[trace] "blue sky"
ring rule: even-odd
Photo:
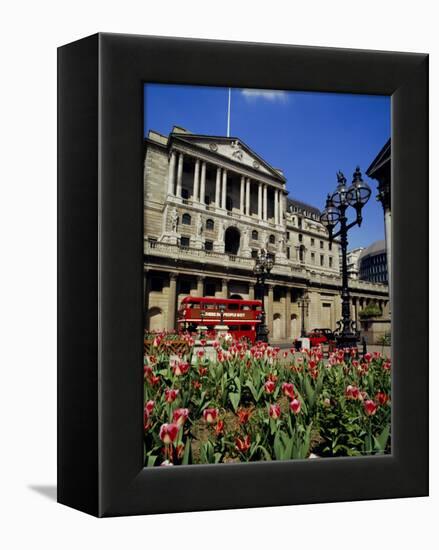
[[[365,179],[372,188],[372,195],[363,212],[363,226],[349,231],[349,248],[368,245],[376,240],[384,238],[383,214],[381,205],[376,199],[376,182],[367,178],[364,173],[371,162],[390,136],[391,125],[390,110],[390,97],[343,94],[277,91],[234,88],[231,97],[231,136],[239,138],[273,166],[282,169],[287,179],[287,188],[291,196],[322,209],[328,192],[332,192],[336,186],[336,172],[341,169],[350,184],[355,167],[359,165]],[[175,124],[198,134],[226,135],[228,88],[153,84],[145,84],[145,135],[150,128],[167,135]],[[352,208],[350,215],[355,215]]]

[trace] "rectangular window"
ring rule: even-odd
[[[180,247],[183,248],[188,248],[190,245],[190,237],[187,237],[184,236],[180,237]]]
[[[330,242],[329,241],[328,246],[329,251],[332,251],[332,242]]]
[[[313,238],[311,238],[311,246],[314,246],[315,244],[315,239]]]
[[[311,259],[312,263],[315,263],[315,254],[313,251],[311,254]]]
[[[204,244],[204,247],[205,251],[212,251],[213,249],[213,241],[209,240],[206,240]]]
[[[290,232],[288,231],[287,230],[286,235],[287,240],[291,239],[290,238]]]
[[[329,257],[329,267],[332,268],[333,266],[333,258],[331,257]]]
[[[324,266],[324,256],[322,255],[320,255],[320,266]]]
[[[299,242],[302,242],[303,240],[303,235],[301,234],[298,235]]]
[[[320,248],[323,249],[324,247],[324,242],[322,241],[320,241]]]
[[[288,247],[286,252],[287,254],[287,259],[290,259],[291,255],[290,249],[291,251],[290,247]]]

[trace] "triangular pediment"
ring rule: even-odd
[[[200,148],[205,149],[211,153],[235,162],[262,174],[269,176],[276,179],[281,182],[286,181],[282,173],[271,166],[247,146],[242,140],[235,138],[181,134],[175,135],[174,133],[173,138]]]

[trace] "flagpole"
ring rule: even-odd
[[[231,89],[229,86],[228,97],[228,103],[227,122],[227,137],[230,137],[230,121],[231,103]]]

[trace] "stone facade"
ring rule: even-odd
[[[169,137],[150,131],[145,141],[144,190],[144,252],[145,326],[151,330],[172,329],[176,328],[176,315],[181,299],[187,295],[254,298],[254,258],[260,248],[266,248],[275,261],[266,289],[266,312],[271,341],[290,342],[300,335],[303,310],[306,330],[318,327],[334,329],[341,316],[339,257],[337,243],[330,244],[325,228],[319,222],[320,213],[318,209],[288,197],[285,178],[281,170],[272,167],[239,139],[192,134],[175,126]],[[380,305],[386,315],[388,308],[388,288],[384,285],[352,281],[351,286],[353,318],[358,318],[358,311],[372,301]],[[301,298],[306,295],[309,299],[308,307],[301,307]]]

